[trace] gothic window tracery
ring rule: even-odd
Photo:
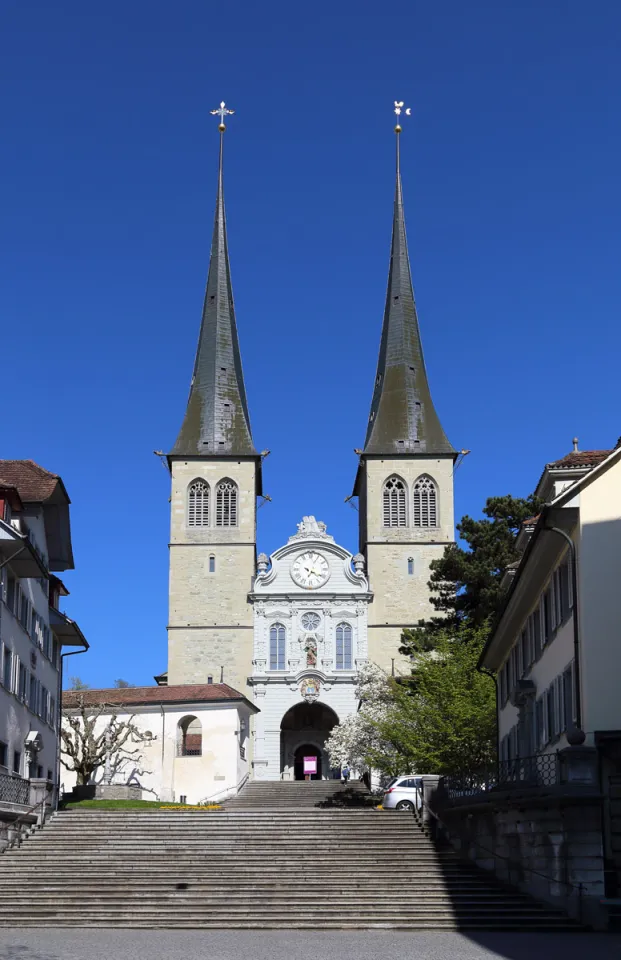
[[[226,478],[219,482],[216,491],[216,526],[223,527],[237,526],[238,520],[238,489],[236,484],[231,480]]]
[[[383,525],[386,527],[406,527],[406,492],[405,483],[398,476],[392,476],[385,482],[383,490]]]
[[[284,625],[280,623],[274,623],[270,628],[270,670],[284,670],[286,659],[286,631]]]
[[[353,633],[351,625],[345,622],[337,624],[336,633],[336,663],[335,665],[337,670],[352,670],[352,645]]]
[[[190,486],[188,490],[187,505],[187,522],[188,526],[209,526],[209,486],[204,480],[195,480]]]
[[[413,495],[413,525],[416,527],[433,527],[437,526],[437,489],[433,480],[428,476],[421,476],[417,480],[414,486]]]

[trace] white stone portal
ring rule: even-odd
[[[333,726],[358,709],[355,691],[359,666],[368,658],[367,609],[372,596],[364,571],[364,561],[335,543],[322,523],[307,515],[298,526],[298,532],[269,558],[262,553],[257,560],[258,572],[250,598],[254,611],[253,673],[250,678],[255,704],[260,710],[255,719],[253,775],[256,779],[274,780],[302,778],[302,756],[317,756],[318,775],[327,780],[340,772],[332,770],[324,748],[325,742]]]

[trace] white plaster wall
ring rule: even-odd
[[[621,702],[619,679],[621,675],[621,462],[617,461],[610,468],[584,487],[580,494],[579,592],[582,658],[583,726],[590,741],[595,730],[621,730]]]
[[[281,723],[284,716],[290,708],[304,702],[299,690],[299,684],[289,683],[282,679],[269,681],[255,688],[255,704],[261,711],[255,718],[255,760],[254,775],[255,779],[277,780],[281,779]],[[332,709],[340,721],[357,710],[357,701],[355,695],[355,679],[322,685],[320,695],[317,703],[324,704]],[[297,740],[294,734],[291,740],[290,750],[304,743],[312,743],[322,749],[326,738],[318,731],[307,733],[300,731]],[[284,771],[285,779],[293,776],[292,768]],[[324,768],[324,776],[328,772]]]
[[[132,721],[142,733],[149,731],[154,735],[152,740],[133,745],[138,747],[139,754],[135,759],[126,761],[113,778],[113,783],[127,783],[134,773],[143,789],[142,798],[166,801],[178,801],[180,796],[185,795],[188,803],[196,803],[234,789],[247,772],[248,760],[241,760],[239,751],[240,719],[244,720],[246,732],[241,735],[247,738],[249,711],[242,703],[196,704],[136,706],[116,715],[120,721]],[[178,723],[188,716],[195,716],[200,720],[202,731],[202,755],[198,757],[177,757]],[[76,784],[75,774],[63,766],[61,780],[67,792]],[[101,715],[95,727],[97,735],[104,731],[110,716],[110,712]],[[94,780],[100,783],[105,775],[103,766],[96,772]]]

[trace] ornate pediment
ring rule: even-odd
[[[303,517],[302,521],[297,526],[297,533],[289,537],[289,543],[307,539],[312,540],[320,539],[329,542],[334,542],[334,538],[326,533],[326,524],[321,521],[317,521],[315,517],[311,515]]]

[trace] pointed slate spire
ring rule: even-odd
[[[222,104],[218,112],[221,116],[219,164],[215,217],[207,284],[197,350],[187,407],[182,426],[170,456],[258,456],[252,439],[234,308],[227,241],[223,185],[223,163],[224,115],[231,112]]]
[[[408,255],[400,167],[400,137],[401,127],[399,122],[396,127],[396,179],[389,277],[376,379],[363,454],[381,455],[406,454],[456,454],[445,434],[433,404],[426,374]]]

